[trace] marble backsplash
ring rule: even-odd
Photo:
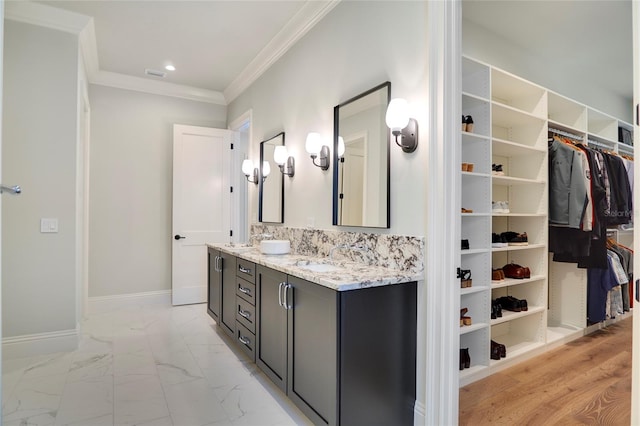
[[[265,234],[267,239],[276,239],[291,240],[291,254],[324,257],[329,256],[332,249],[337,246],[361,247],[365,249],[341,248],[334,249],[333,260],[345,260],[404,271],[410,271],[416,273],[422,272],[424,267],[424,237],[419,237],[388,234],[379,234],[325,230],[257,224],[252,224],[250,234],[250,245],[258,245]]]

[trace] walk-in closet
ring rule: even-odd
[[[633,123],[633,93],[631,35],[631,2],[567,2],[463,1],[461,156],[460,346],[460,387],[471,383],[631,316],[633,309]]]

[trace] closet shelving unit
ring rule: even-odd
[[[468,315],[472,317],[473,325],[460,327],[460,348],[470,348],[471,368],[460,371],[460,386],[465,385],[551,348],[553,343],[560,344],[584,334],[586,323],[586,271],[578,269],[572,264],[551,264],[548,252],[548,128],[577,134],[620,152],[632,152],[617,142],[618,125],[633,129],[630,125],[502,70],[467,57],[462,57],[462,114],[473,116],[474,127],[472,132],[461,131],[461,161],[474,164],[474,172],[461,172],[461,206],[474,212],[461,214],[461,237],[470,241],[470,250],[461,250],[461,268],[472,270],[473,286],[460,290],[460,306],[468,308]],[[528,300],[528,311],[516,313],[504,310],[501,318],[491,319],[491,300],[506,295]],[[522,280],[509,279],[499,282],[491,282],[491,268],[500,268],[512,262],[531,268],[531,278]],[[491,248],[491,234],[505,231],[527,232],[529,245]],[[498,361],[490,359],[490,343],[491,339],[507,346],[507,357]],[[508,201],[510,213],[492,213],[491,201]],[[492,175],[491,164],[503,164],[504,177]]]

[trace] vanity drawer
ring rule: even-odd
[[[253,305],[255,305],[255,294],[256,288],[255,284],[247,281],[237,276],[236,281],[236,293],[237,295]]]
[[[255,263],[249,262],[239,258],[237,258],[237,265],[236,272],[237,276],[242,278],[252,283],[255,283]]]
[[[237,321],[236,324],[236,339],[237,343],[242,350],[246,353],[253,362],[255,362],[255,335],[248,330],[244,325]]]
[[[237,297],[236,321],[243,325],[250,331],[255,334],[255,323],[256,319],[255,308],[253,305],[241,298]]]

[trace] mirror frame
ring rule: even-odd
[[[285,206],[284,193],[284,175],[280,170],[271,157],[271,160],[275,166],[271,168],[269,176],[279,176],[280,180],[281,201],[280,212],[280,221],[264,221],[263,218],[264,183],[263,174],[263,163],[265,160],[264,155],[264,146],[269,142],[281,136],[282,138],[282,146],[285,146],[285,132],[283,131],[261,142],[260,143],[260,161],[258,183],[259,190],[258,201],[258,221],[264,223],[284,223],[284,210]]]
[[[339,207],[339,191],[338,193],[339,177],[338,139],[339,133],[339,109],[370,94],[385,88],[387,89],[387,106],[391,99],[391,83],[387,81],[345,101],[334,107],[334,121],[333,162],[333,226],[356,227],[386,229],[390,228],[391,217],[390,216],[390,133],[387,127],[386,138],[387,164],[386,163],[387,182],[386,225],[377,226],[355,225],[342,225],[338,223]],[[386,123],[384,125],[386,129]]]

